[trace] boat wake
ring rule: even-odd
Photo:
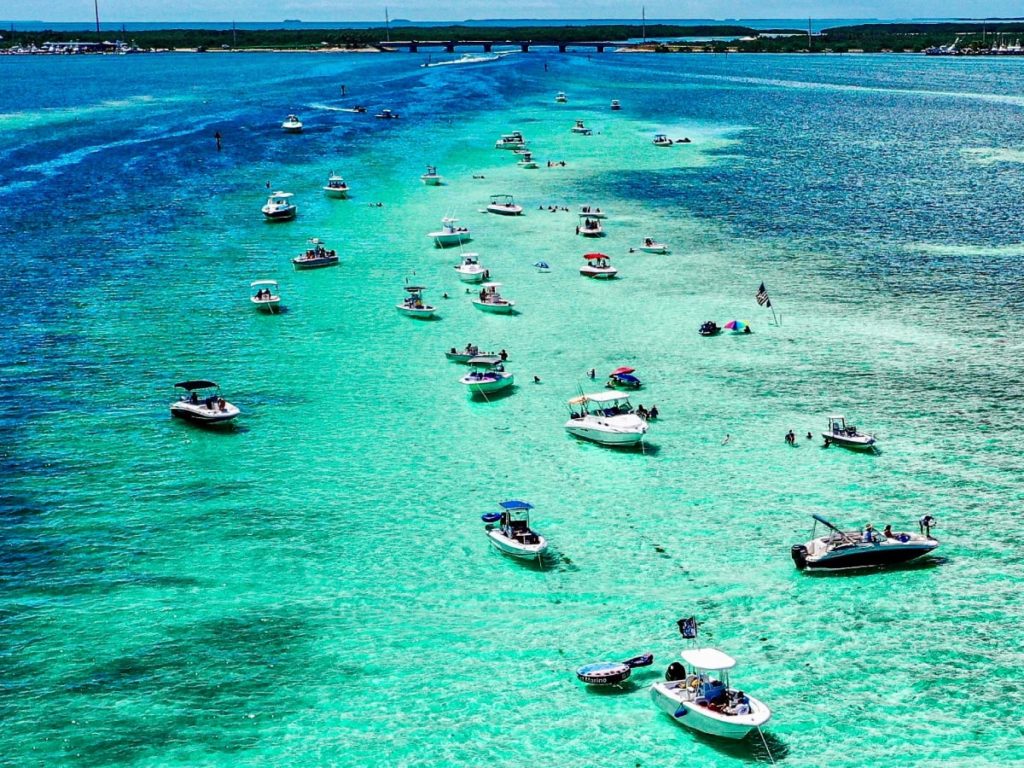
[[[489,55],[465,54],[458,59],[435,62],[424,63],[421,67],[428,68],[464,64],[470,64],[495,61],[518,52],[514,51],[507,51]]]

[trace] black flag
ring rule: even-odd
[[[695,639],[697,636],[697,623],[695,617],[679,619],[677,623],[682,637],[689,639]]]

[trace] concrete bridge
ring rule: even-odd
[[[466,40],[428,41],[408,40],[410,41],[383,41],[378,43],[379,47],[385,49],[405,49],[412,53],[418,52],[420,48],[442,48],[449,53],[454,53],[457,48],[474,47],[480,47],[485,52],[491,52],[494,46],[519,46],[522,52],[528,52],[531,47],[557,47],[560,53],[565,53],[568,48],[593,48],[599,53],[603,53],[606,48],[620,47],[626,44],[607,41],[588,41],[568,42],[537,40],[512,40],[502,41]]]

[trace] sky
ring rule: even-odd
[[[292,17],[304,21],[383,21],[385,4],[392,19],[431,20],[453,20],[507,18],[569,18],[590,19],[639,17],[644,5],[648,19],[723,18],[874,18],[1007,17],[1024,15],[1024,5],[1006,0],[979,1],[969,0],[857,0],[850,2],[827,0],[610,0],[519,0],[509,5],[490,0],[370,0],[276,0],[272,3],[258,0],[182,0],[99,0],[101,18],[116,21],[203,21],[208,20],[277,21]],[[76,21],[93,19],[93,0],[19,0],[0,11],[0,16],[11,14],[14,21]]]

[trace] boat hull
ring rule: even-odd
[[[742,739],[752,730],[767,722],[770,718],[770,710],[762,703],[748,696],[752,712],[748,715],[727,715],[715,713],[675,695],[672,683],[659,682],[652,685],[650,692],[651,697],[656,706],[682,725],[693,730],[710,735],[735,740]]]
[[[469,241],[471,238],[468,232],[463,233],[430,233],[429,235],[433,240],[436,247],[443,248],[454,247]]]
[[[294,259],[292,261],[293,267],[297,270],[302,270],[315,269],[337,265],[339,261],[338,257],[333,257],[318,259],[308,259],[304,260]]]
[[[349,190],[329,187],[323,187],[323,190],[326,197],[334,199],[348,199]]]
[[[601,269],[582,267],[579,271],[581,275],[595,279],[614,279],[617,275],[617,270],[613,268]]]
[[[645,433],[639,432],[610,432],[582,426],[577,426],[570,423],[565,426],[566,431],[575,437],[599,444],[613,446],[635,446],[643,440]]]
[[[251,302],[257,310],[265,313],[272,314],[278,313],[280,310],[280,297],[275,297],[269,300],[257,299],[255,297],[251,297]]]
[[[654,254],[669,254],[669,249],[666,245],[660,245],[644,246],[639,246],[638,250],[645,253]]]
[[[224,411],[205,408],[199,405],[183,402],[171,403],[170,412],[174,417],[197,424],[213,425],[227,423],[240,415],[240,411],[237,407],[227,403]]]
[[[467,388],[470,394],[486,394],[496,392],[511,387],[514,383],[514,375],[510,374],[496,379],[488,380],[475,380],[468,376],[464,377],[460,380]]]
[[[466,283],[481,283],[484,279],[486,270],[475,271],[471,272],[462,270],[456,268],[459,281]]]
[[[817,557],[809,556],[800,556],[799,547],[794,547],[793,558],[798,568],[816,571],[833,571],[884,567],[905,564],[929,555],[938,547],[938,541],[910,542],[906,544],[878,544],[833,551]],[[808,550],[805,544],[803,551]]]
[[[514,302],[510,302],[498,304],[487,302],[483,302],[476,298],[473,303],[476,308],[481,311],[494,314],[511,314],[514,310]]]
[[[421,176],[421,180],[424,185],[431,186],[440,186],[442,181],[441,176]]]
[[[296,217],[297,211],[296,207],[283,210],[273,210],[263,209],[262,213],[265,217],[267,221],[275,222],[292,220]]]
[[[856,451],[867,452],[871,452],[875,451],[876,442],[873,437],[865,436],[859,436],[853,437],[830,433],[822,433],[823,438],[830,444]]]
[[[490,213],[506,216],[517,216],[522,214],[523,210],[521,206],[510,206],[488,205],[486,210]]]
[[[528,545],[513,541],[502,535],[500,529],[494,529],[487,532],[488,539],[493,547],[502,554],[521,559],[540,559],[548,546],[546,539],[538,535],[539,543]]]
[[[407,316],[418,319],[425,319],[432,318],[436,312],[436,308],[432,306],[426,306],[419,308],[406,306],[398,303],[395,308],[401,313]]]

